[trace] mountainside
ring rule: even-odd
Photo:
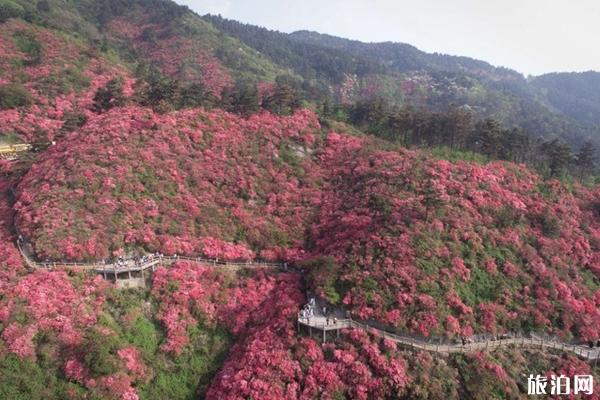
[[[494,67],[485,62],[469,58],[439,54],[429,54],[407,44],[397,43],[365,43],[307,31],[302,31],[286,34],[212,16],[206,16],[216,27],[264,53],[275,63],[281,63],[293,69],[306,79],[325,78],[333,85],[333,93],[340,102],[353,102],[365,98],[382,96],[394,103],[407,104],[438,110],[447,109],[450,105],[469,106],[478,117],[494,117],[511,127],[517,124],[534,137],[558,137],[574,145],[579,145],[589,138],[598,141],[598,128],[592,120],[550,105],[552,101],[537,85],[533,85],[521,74],[505,68]]]
[[[329,35],[308,31],[298,31],[290,34],[290,39],[300,42],[313,44],[329,48],[334,48],[379,61],[392,68],[402,72],[425,70],[436,70],[448,72],[458,72],[467,71],[475,74],[479,71],[481,75],[488,74],[492,76],[516,79],[523,79],[522,74],[503,68],[497,68],[485,62],[466,57],[452,56],[441,54],[428,54],[408,44],[391,42],[383,43],[364,43],[359,41],[344,39]]]
[[[33,85],[32,79],[62,79],[61,90],[69,91],[65,85],[78,86],[80,92],[88,88],[89,72],[91,61],[124,66],[130,76],[149,85],[146,95],[155,97],[146,104],[167,110],[187,106],[211,106],[248,95],[248,85],[256,88],[259,101],[270,95],[274,83],[291,85],[305,104],[317,109],[325,102],[350,105],[365,99],[383,98],[393,104],[423,107],[433,110],[446,110],[452,106],[468,107],[476,118],[494,117],[508,127],[519,126],[531,137],[561,138],[577,148],[588,138],[598,143],[597,121],[593,116],[597,100],[590,85],[562,83],[561,89],[543,86],[548,77],[527,80],[520,73],[469,58],[425,53],[407,44],[387,43],[363,43],[305,31],[285,34],[212,16],[199,17],[185,7],[164,0],[138,0],[131,2],[109,0],[65,2],[58,0],[44,0],[34,4],[23,0],[6,0],[1,17],[20,16],[42,29],[58,30],[61,38],[79,47],[77,64],[60,64],[68,59],[53,60],[51,53],[40,52],[40,41],[20,32],[25,27],[14,27],[4,33],[5,41],[20,37],[15,44],[6,47],[4,60],[15,60],[2,71],[4,80],[12,82],[16,76],[6,76],[9,69],[15,73],[25,66],[29,86]],[[56,56],[70,53],[55,49]],[[35,77],[31,74],[36,68],[40,70]],[[51,63],[56,70],[48,74]],[[4,90],[15,92],[15,86]]]
[[[282,248],[291,249],[299,248],[313,202],[317,201],[322,171],[312,158],[313,152],[321,150],[320,127],[315,115],[305,110],[287,118],[264,114],[244,120],[223,112],[184,111],[161,116],[142,108],[120,108],[96,118],[46,152],[23,179],[17,191],[17,222],[24,234],[33,239],[35,250],[41,258],[80,260],[103,259],[139,246],[153,252],[190,255],[203,253],[212,258],[253,260],[259,252],[264,258]],[[68,198],[59,195],[65,185],[73,192]]]
[[[600,73],[592,71],[580,73],[557,73],[547,74],[536,77],[531,80],[531,84],[538,89],[552,106],[563,113],[577,120],[596,125],[600,123]]]
[[[210,16],[202,17],[168,0],[0,0],[0,143],[30,143],[31,151],[10,153],[0,160],[0,399],[209,399],[527,399],[527,375],[593,375],[596,385],[590,399],[598,398],[600,371],[593,361],[600,335],[600,204],[593,174],[593,148],[578,154],[575,174],[559,174],[573,160],[569,148],[558,141],[542,142],[543,153],[527,147],[526,133],[488,117],[522,125],[532,135],[558,134],[576,144],[595,129],[574,123],[594,123],[594,74],[545,76],[533,79],[473,59],[427,54],[405,44],[366,44],[304,31],[288,35]],[[346,318],[422,343],[452,344],[465,352],[445,354],[409,347],[356,324],[342,325]],[[536,346],[496,345],[496,339],[514,333],[532,336]],[[317,298],[316,316],[298,318],[312,296]],[[553,335],[562,348],[537,346],[540,335]],[[329,334],[322,333],[322,306],[328,314]],[[485,348],[464,347],[472,340],[484,340]],[[580,91],[587,108],[571,103]],[[48,269],[36,267],[29,259],[47,263]]]
[[[306,111],[285,119],[266,114],[243,120],[226,113],[193,110],[156,116],[149,108],[117,108],[95,118],[41,155],[18,185],[15,209],[17,223],[43,259],[97,259],[143,251],[242,260],[258,257],[295,263],[304,271],[310,289],[337,305],[344,305],[357,319],[372,320],[410,334],[447,339],[520,330],[553,333],[567,340],[594,340],[599,336],[600,276],[598,265],[598,219],[595,193],[579,186],[573,193],[557,181],[545,182],[527,169],[503,162],[486,165],[438,160],[424,153],[395,149],[375,139],[321,131],[313,113]],[[44,314],[34,313],[40,280],[48,282],[44,296],[68,284],[68,277],[54,273],[40,272],[6,280],[4,298],[20,298],[29,306],[24,310],[8,302],[3,321],[7,327],[3,335],[8,351],[27,358],[37,353],[37,332],[73,330],[88,338],[108,329],[120,339],[108,343],[58,337],[47,344],[71,358],[58,357],[71,383],[103,396],[122,396],[134,387],[145,398],[164,389],[151,375],[165,377],[170,362],[182,363],[205,346],[188,330],[198,329],[218,346],[228,346],[219,330],[224,329],[237,341],[206,394],[208,398],[236,397],[293,398],[341,392],[353,397],[387,397],[399,392],[412,399],[424,391],[436,398],[458,398],[462,392],[507,395],[518,392],[519,377],[528,367],[528,359],[507,354],[459,356],[445,366],[423,354],[415,365],[399,348],[358,331],[323,347],[296,334],[293,323],[302,302],[300,275],[235,277],[182,262],[153,275],[152,294],[156,307],[143,313],[158,344],[147,351],[128,341],[130,324],[118,309],[108,322],[103,315],[105,308],[136,307],[134,300],[97,301],[95,316],[83,324],[70,309],[60,310],[62,318],[75,326],[53,325]],[[549,364],[584,372],[588,368],[573,358],[560,359],[531,354]],[[487,376],[483,388],[463,378],[450,385],[447,380],[460,370]],[[204,379],[209,379],[218,361],[209,358],[209,365],[192,370]],[[418,371],[425,363],[439,366],[440,380]],[[98,360],[112,365],[110,377],[96,367]],[[79,357],[84,346],[92,349],[97,358]],[[122,389],[111,387],[108,379],[118,379]],[[19,312],[32,316],[20,323]],[[445,387],[430,388],[420,380]],[[315,387],[314,380],[326,383],[324,388]],[[267,367],[255,360],[271,359]],[[250,376],[261,380],[248,386]],[[102,380],[96,388],[89,379]]]

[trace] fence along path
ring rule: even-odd
[[[149,269],[154,270],[157,265],[163,265],[167,266],[179,261],[185,261],[217,266],[244,268],[279,268],[284,266],[284,264],[258,261],[246,262],[235,262],[199,257],[175,256],[155,255],[149,256],[142,262],[128,261],[123,264],[111,263],[95,263],[57,262],[36,262],[25,248],[27,245],[21,240],[17,240],[18,249],[27,266],[32,269],[75,269],[91,271],[102,274],[105,278],[114,276],[118,277],[119,274],[145,271]]]
[[[410,348],[416,350],[433,352],[439,354],[462,353],[490,350],[511,345],[544,349],[546,348],[573,353],[586,360],[596,362],[600,357],[600,348],[587,348],[582,346],[534,335],[526,336],[515,336],[503,339],[480,341],[462,344],[451,344],[433,343],[407,336],[397,334],[348,318],[336,320],[333,324],[333,318],[328,319],[323,316],[316,316],[308,318],[298,315],[298,326],[304,326],[308,327],[312,337],[312,328],[321,331],[325,343],[328,332],[335,331],[339,337],[339,329],[359,329]],[[261,262],[232,262],[198,257],[172,256],[152,256],[147,258],[145,262],[131,265],[117,266],[117,264],[56,262],[44,263],[34,261],[24,248],[22,241],[18,239],[17,243],[20,253],[28,266],[33,269],[43,269],[68,268],[87,270],[102,274],[106,280],[113,275],[117,281],[119,274],[128,273],[131,280],[131,272],[142,272],[148,269],[153,269],[158,265],[171,265],[178,261],[186,261],[219,266],[227,266],[245,268],[282,268],[284,264]]]
[[[323,316],[316,316],[308,318],[298,315],[298,326],[304,326],[308,328],[312,337],[312,328],[321,331],[325,343],[328,332],[335,331],[339,337],[339,329],[359,329],[402,345],[415,350],[434,352],[439,354],[462,353],[490,350],[511,345],[544,349],[544,348],[573,353],[586,360],[596,362],[600,357],[600,348],[587,348],[583,346],[534,335],[526,336],[518,335],[503,339],[480,341],[462,344],[451,344],[433,343],[415,338],[394,333],[348,318],[340,319],[333,323],[333,318],[328,319]],[[22,240],[17,241],[20,253],[28,266],[33,269],[43,269],[68,268],[87,270],[102,274],[107,279],[114,276],[117,281],[119,274],[128,273],[131,280],[131,272],[142,272],[149,269],[153,269],[158,265],[171,265],[178,261],[186,261],[219,266],[225,266],[245,268],[282,268],[285,264],[261,262],[232,262],[198,257],[172,256],[152,256],[147,258],[145,262],[131,265],[117,266],[117,264],[92,263],[88,264],[84,263],[55,262],[47,263],[35,262],[23,247]]]
[[[335,331],[339,337],[339,329],[360,329],[364,331],[416,350],[433,352],[439,354],[462,353],[490,350],[511,345],[544,349],[545,348],[574,353],[585,360],[597,362],[600,357],[600,348],[594,349],[532,334],[528,336],[519,335],[504,339],[480,341],[462,344],[451,344],[433,343],[407,336],[397,334],[348,318],[340,319],[335,322],[329,323],[333,318],[329,319],[318,315],[310,318],[302,317],[298,314],[298,327],[303,326],[308,327],[312,337],[312,329],[321,330],[324,343],[327,337],[327,332]],[[63,268],[87,270],[102,274],[106,278],[114,276],[117,281],[119,274],[128,273],[131,280],[131,272],[142,272],[149,269],[153,269],[158,265],[171,265],[178,261],[185,261],[220,266],[226,266],[244,268],[286,268],[286,264],[255,261],[249,262],[233,262],[199,257],[171,256],[160,255],[147,257],[145,262],[137,263],[131,263],[123,265],[100,263],[43,262],[36,262],[25,248],[21,235],[19,233],[18,248],[27,266],[33,269],[59,269]],[[18,233],[18,227],[14,226]]]
[[[339,337],[339,330],[352,328],[361,330],[397,343],[414,350],[434,352],[440,354],[467,353],[490,350],[511,345],[543,349],[553,349],[564,352],[570,352],[588,361],[596,363],[600,356],[600,348],[591,348],[533,334],[528,336],[520,335],[513,335],[503,339],[478,341],[462,344],[450,344],[434,343],[423,340],[386,331],[354,320],[350,318],[340,319],[334,323],[332,318],[327,321],[326,317],[320,316],[315,316],[307,318],[298,315],[298,327],[303,326],[308,327],[311,337],[313,329],[321,331],[324,343],[327,339],[327,333],[335,331]]]
[[[153,255],[145,257],[143,261],[138,261],[130,260],[123,263],[105,263],[101,262],[89,263],[83,263],[59,261],[49,262],[40,262],[35,260],[32,253],[30,244],[27,243],[17,225],[13,222],[14,229],[18,237],[17,242],[17,246],[22,257],[28,267],[32,269],[44,269],[48,270],[57,269],[73,269],[84,270],[98,273],[103,275],[105,279],[113,278],[118,281],[125,274],[127,274],[123,279],[132,279],[132,273],[141,273],[143,278],[144,271],[150,269],[154,272],[155,267],[159,265],[169,266],[179,261],[185,261],[223,267],[244,268],[287,268],[287,264],[281,263],[273,263],[260,261],[234,262],[222,260],[198,257],[178,256]],[[17,197],[14,187],[10,187],[10,193],[13,197]]]

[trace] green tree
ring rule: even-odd
[[[455,148],[464,146],[465,141],[471,130],[472,122],[472,116],[471,111],[463,107],[457,107],[452,105],[446,115],[444,126],[446,133],[448,137],[446,141],[449,147],[453,149]]]
[[[0,0],[0,23],[4,22],[11,18],[15,18],[22,17],[25,13],[24,8],[19,4],[11,0]]]
[[[22,31],[23,32],[17,32],[14,36],[15,43],[20,50],[27,55],[26,63],[29,65],[37,65],[41,63],[42,57],[42,46],[35,36],[31,33]]]
[[[475,151],[478,151],[492,158],[498,158],[498,156],[501,152],[501,148],[500,143],[502,142],[503,130],[502,126],[499,121],[492,119],[486,119],[476,124],[474,131],[471,138],[471,145]]]
[[[263,100],[263,107],[272,112],[281,115],[291,115],[301,105],[300,98],[296,89],[288,83],[278,83],[275,88],[272,94]]]
[[[10,84],[0,85],[0,109],[10,109],[29,105],[32,101],[31,96],[29,92],[23,85],[16,83],[12,83]]]
[[[255,83],[244,81],[237,81],[234,87],[225,91],[223,94],[223,105],[226,110],[246,116],[256,113],[259,109],[258,93]]]
[[[98,113],[105,112],[113,108],[122,106],[125,102],[125,98],[123,94],[123,84],[121,78],[113,78],[105,86],[98,89],[93,99],[93,110]]]
[[[565,168],[573,161],[573,155],[570,147],[558,139],[553,139],[542,144],[541,149],[546,158],[550,177],[557,177],[564,172]]]
[[[523,162],[524,158],[530,147],[529,136],[520,128],[514,128],[511,130],[504,130],[502,135],[499,156],[499,158],[515,162]]]
[[[39,0],[37,4],[37,10],[41,12],[49,12],[51,11],[51,7],[49,2],[47,1],[49,0]]]
[[[179,96],[181,92],[178,84],[170,78],[162,73],[159,69],[153,66],[141,64],[138,68],[137,75],[140,79],[138,85],[137,96],[139,101],[142,105],[149,106],[160,112],[166,112],[175,108],[180,102]]]
[[[582,146],[579,151],[575,158],[575,164],[577,167],[580,179],[582,179],[586,176],[593,174],[597,157],[596,153],[596,149],[594,145],[591,141],[586,141]]]

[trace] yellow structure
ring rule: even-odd
[[[0,144],[0,158],[12,160],[17,158],[19,153],[25,152],[31,150],[32,146],[29,144]]]

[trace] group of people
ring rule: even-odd
[[[135,259],[135,262],[137,266],[142,266],[148,262],[149,262],[155,259],[160,258],[164,255],[158,252],[151,255],[144,255]]]
[[[310,324],[310,318],[314,316],[315,310],[315,305],[316,303],[314,298],[311,298],[308,304],[306,304],[302,310],[300,312],[300,317],[306,320],[307,324]]]
[[[119,257],[114,263],[114,266],[117,268],[124,268],[128,266],[129,260],[128,260],[123,257]]]
[[[157,252],[153,254],[127,258],[123,257],[119,257],[118,259],[111,263],[117,268],[124,268],[128,266],[131,261],[137,267],[141,267],[145,264],[155,259],[159,258],[163,256],[162,254]]]
[[[461,337],[461,342],[463,346],[474,343],[474,340],[470,337]]]
[[[315,311],[317,306],[315,298],[311,297],[308,303],[302,309],[299,314],[300,318],[305,319],[307,324],[310,324],[310,318],[315,316]],[[330,324],[337,325],[338,321],[336,317],[330,317],[328,314],[327,309],[324,305],[321,310],[323,315],[326,319],[326,326],[329,326]]]
[[[497,335],[490,336],[488,340],[493,341],[505,340],[511,338],[511,334],[497,334]],[[475,340],[471,337],[461,337],[461,341],[463,346],[470,344],[475,343]]]

